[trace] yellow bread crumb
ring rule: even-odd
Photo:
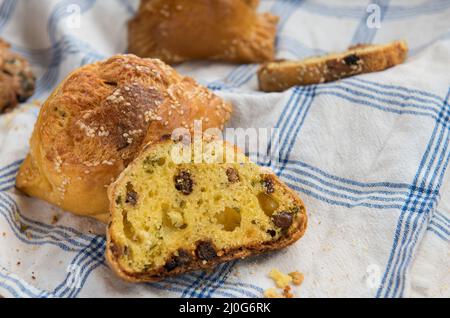
[[[282,288],[284,288],[289,285],[292,281],[292,277],[283,273],[276,269],[272,269],[270,273],[269,274],[270,278],[272,278],[277,286],[277,287]]]
[[[181,228],[184,224],[184,220],[183,216],[180,212],[176,211],[169,211],[171,212],[167,212],[167,215],[170,220],[171,224],[176,228]]]
[[[283,296],[286,298],[293,298],[294,296],[293,292],[292,294],[291,291],[291,287],[289,286],[285,286],[283,290]]]
[[[304,280],[304,274],[297,271],[289,273],[289,275],[292,279],[293,284],[298,286],[302,284]]]
[[[270,288],[264,291],[264,297],[267,298],[283,298],[282,295],[280,295],[276,289],[277,288]]]

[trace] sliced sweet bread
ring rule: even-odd
[[[382,45],[356,45],[349,48],[346,52],[335,54],[331,54],[319,57],[313,57],[298,61],[287,61],[270,62],[262,65],[258,72],[258,77],[260,90],[267,92],[275,92],[282,91],[297,85],[308,85],[328,82],[355,75],[372,72],[381,71],[396,65],[403,63],[407,56],[408,48],[406,41],[396,41]]]
[[[303,203],[297,195],[268,170],[253,163],[235,147],[222,141],[202,141],[186,146],[168,139],[149,146],[127,167],[109,188],[111,220],[107,233],[108,241],[106,257],[112,269],[123,279],[134,282],[155,281],[192,270],[211,268],[220,263],[247,256],[282,248],[293,243],[303,235],[307,224],[307,217]]]

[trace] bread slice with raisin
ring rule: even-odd
[[[211,268],[220,263],[260,253],[283,248],[295,242],[305,233],[307,218],[304,205],[300,198],[271,172],[253,163],[235,147],[222,141],[199,141],[186,145],[169,139],[150,145],[121,173],[119,177],[108,189],[110,204],[111,219],[107,233],[108,242],[106,256],[111,268],[123,279],[133,282],[157,281],[167,277],[194,270]]]
[[[277,92],[282,91],[297,85],[308,85],[334,81],[347,77],[365,73],[381,71],[399,64],[403,63],[407,56],[408,48],[406,41],[395,41],[390,43],[382,45],[370,45],[360,44],[351,47],[345,52],[317,57],[313,57],[298,61],[287,61],[269,62],[261,66],[258,72],[258,78],[260,90],[267,92]]]

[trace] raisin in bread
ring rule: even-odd
[[[109,188],[111,220],[107,232],[108,241],[106,257],[113,270],[123,279],[134,282],[155,281],[192,270],[210,268],[219,263],[285,247],[295,242],[305,233],[307,218],[304,205],[297,195],[268,170],[253,163],[234,147],[222,141],[201,141],[195,146],[184,146],[171,140],[166,140],[149,146],[121,174]],[[187,159],[180,163],[176,155],[180,149],[202,149],[207,159],[199,162],[195,151],[187,155]],[[225,155],[235,160],[222,160]]]
[[[270,62],[262,65],[258,72],[258,77],[260,90],[268,92],[276,92],[285,90],[293,86],[300,85],[308,85],[328,82],[355,75],[372,72],[381,71],[404,62],[407,56],[408,48],[405,41],[396,41],[383,45],[357,45],[350,47],[348,51],[337,54],[331,54],[320,57],[313,57],[298,61],[287,61]]]

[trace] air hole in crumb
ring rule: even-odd
[[[240,226],[241,222],[241,216],[239,208],[234,208],[226,207],[222,212],[217,215],[217,222],[222,225],[223,225],[223,229],[226,231],[232,231],[236,228]]]
[[[125,210],[122,211],[123,223],[123,228],[125,236],[129,239],[133,241],[139,241],[139,237],[137,236],[134,228],[131,222],[129,221],[128,216],[128,212]]]
[[[163,224],[167,227],[175,229],[184,229],[188,226],[187,225],[184,220],[184,216],[182,212],[175,210],[168,210],[164,212],[163,219]]]
[[[222,198],[222,196],[220,195],[215,195],[214,197],[214,201],[217,202],[221,200]]]

